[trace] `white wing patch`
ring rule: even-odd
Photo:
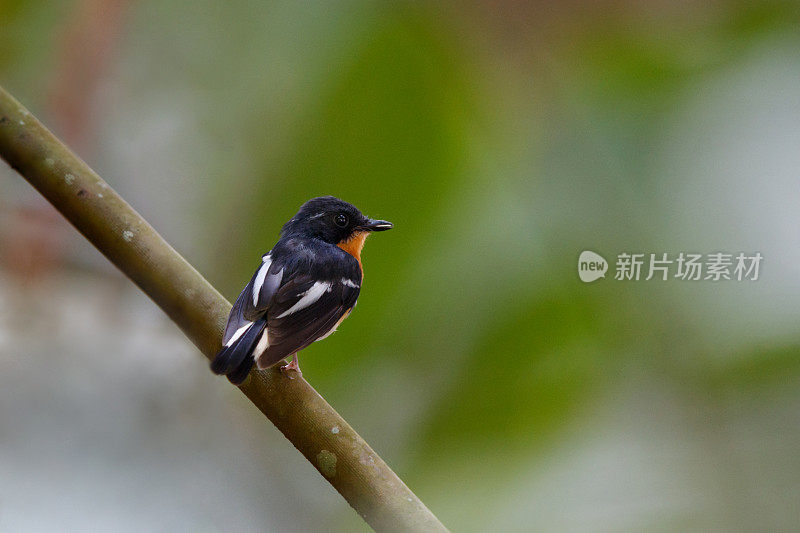
[[[260,292],[272,261],[271,259],[271,255],[267,255],[262,258],[263,263],[258,272],[255,279],[252,292],[253,304],[255,306],[257,306],[259,294]]]
[[[320,282],[318,281],[309,289],[302,296],[292,307],[276,317],[277,318],[282,318],[310,306],[320,299],[324,293],[330,291],[332,286],[331,282]]]
[[[346,278],[342,278],[341,281],[345,286],[348,286],[352,288],[358,288],[361,286],[351,280]]]
[[[254,323],[249,321],[242,326],[236,330],[230,339],[226,344],[226,348],[230,346],[243,335],[246,330]]]

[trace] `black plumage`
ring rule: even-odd
[[[226,375],[235,384],[242,383],[255,363],[263,370],[290,356],[295,356],[293,363],[286,366],[296,369],[296,354],[313,342],[330,334],[355,306],[360,290],[363,273],[359,253],[368,232],[385,230],[393,226],[390,222],[369,219],[351,204],[333,197],[320,197],[308,201],[282,229],[280,238],[270,252],[262,257],[262,263],[234,304],[223,335],[223,347],[210,366],[213,372]]]

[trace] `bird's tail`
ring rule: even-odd
[[[215,374],[226,375],[233,384],[239,385],[245,380],[255,362],[252,356],[253,351],[260,337],[266,326],[266,317],[254,321],[244,333],[228,346],[224,346],[215,357],[211,364],[211,369]]]

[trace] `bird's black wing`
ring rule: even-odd
[[[354,307],[360,291],[361,273],[354,259],[355,266],[346,260],[336,267],[337,274],[323,279],[309,273],[296,274],[286,279],[276,292],[267,312],[267,324],[268,348],[256,358],[259,368],[266,368],[306,347],[313,342],[331,333],[338,324]]]
[[[212,371],[218,374],[226,374],[232,383],[239,384],[244,381],[254,362],[251,356],[256,345],[263,335],[267,322],[267,310],[280,285],[284,270],[278,261],[273,261],[272,254],[267,254],[262,257],[262,263],[237,299],[230,313],[223,336],[223,347],[217,354],[211,364]]]
[[[262,262],[250,281],[239,295],[231,311],[223,336],[223,345],[227,345],[237,332],[264,315],[280,285],[282,280],[284,269],[280,262],[272,260],[272,256],[268,253],[262,257]]]

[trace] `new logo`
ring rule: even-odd
[[[608,262],[601,256],[593,251],[586,250],[581,253],[578,260],[578,273],[581,281],[588,283],[604,277],[608,269]]]

